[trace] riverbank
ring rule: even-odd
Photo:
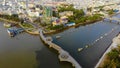
[[[99,21],[104,20],[102,19],[104,18],[92,21],[88,21],[83,23],[79,23],[75,25],[66,27],[60,29],[47,31],[43,30],[44,34],[53,34],[61,32],[70,28],[82,26],[91,24],[96,22]]]
[[[113,37],[113,42],[106,51],[101,58],[95,67],[96,68],[102,68],[102,66],[103,66],[105,61],[106,61],[107,58],[106,57],[109,52],[113,49],[117,47],[118,44],[119,46],[120,42],[120,38],[119,40],[120,36],[120,34],[118,34],[114,39]]]
[[[75,28],[81,26],[92,24],[98,21],[101,21],[106,18],[104,16],[103,18],[92,21],[88,21],[81,23],[79,23],[75,25],[67,27],[61,28],[63,29],[53,30],[47,31],[43,30],[44,34],[53,34],[61,32],[70,28],[74,28],[75,26]],[[120,12],[116,13],[109,15],[110,17],[115,16],[119,14],[120,14]]]
[[[23,25],[22,26],[20,22],[17,22],[5,19],[1,18],[0,17],[0,21],[3,21],[5,23],[6,22],[18,24],[21,28],[25,29],[26,32],[33,35],[39,35],[39,31],[38,30],[34,31],[27,30]]]
[[[0,21],[12,23],[18,24],[20,22],[17,22],[10,20],[2,18],[0,18]]]
[[[47,28],[43,29],[44,34],[53,34],[61,32],[70,28],[82,26],[94,23],[98,21],[103,20],[103,18],[95,20],[91,21],[88,21],[81,23],[76,24],[76,25],[64,27],[59,29],[53,30],[47,30],[45,29]],[[0,19],[2,21],[10,22],[17,23],[20,27],[24,28],[24,26],[19,22],[17,22],[5,19],[1,18]],[[25,29],[26,32],[33,35],[39,35],[39,31],[37,30],[33,31]]]
[[[79,23],[75,25],[71,26],[64,27],[59,29],[53,30],[49,30],[48,32],[45,28],[43,31],[44,34],[54,34],[59,33],[70,28],[75,28],[81,26],[83,26],[95,23],[95,22],[100,21],[104,19],[104,17],[96,20],[83,22],[84,23]],[[108,15],[111,17],[116,15],[120,13],[117,13],[115,14]]]
[[[39,35],[39,32],[37,28],[35,31],[33,31],[27,30],[20,22],[19,25],[21,28],[25,29],[26,32],[33,35]],[[33,29],[34,29],[34,28],[33,27]]]
[[[70,28],[77,27],[90,24],[94,23],[98,21],[103,20],[101,19],[93,21],[88,21],[83,23],[79,23],[73,26],[67,27],[61,29],[55,30],[45,31],[45,28],[43,31],[44,34],[53,34],[61,32]],[[22,28],[24,28],[27,33],[34,35],[39,35],[39,31],[38,30],[34,31],[27,30],[20,22],[17,22],[5,19],[1,18],[0,19],[0,20],[5,22],[16,23]]]

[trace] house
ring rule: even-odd
[[[61,18],[60,16],[61,23],[64,24],[68,23],[68,17],[66,16],[62,16]]]
[[[51,19],[51,23],[52,22],[58,19],[57,17],[52,17]]]
[[[62,16],[60,19],[56,18],[54,18],[52,23],[53,25],[54,26],[63,24],[63,25],[67,23],[68,23],[68,17],[66,16]]]
[[[30,10],[28,11],[27,12],[30,17],[39,17],[40,16],[39,12],[33,12]]]
[[[53,27],[54,26],[61,25],[62,23],[61,24],[60,19],[58,19],[52,22]]]
[[[73,11],[63,11],[65,12],[60,12],[59,15],[62,16],[72,16],[73,15]]]

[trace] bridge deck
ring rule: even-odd
[[[68,52],[64,50],[59,46],[57,44],[53,43],[52,43],[51,39],[49,42],[46,38],[46,36],[45,38],[41,29],[39,31],[41,39],[47,44],[50,46],[48,47],[51,47],[58,51],[59,52],[59,56],[58,56],[61,62],[62,61],[66,61],[72,63],[72,65],[76,68],[82,68],[79,64]]]

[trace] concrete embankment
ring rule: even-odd
[[[37,31],[30,31],[26,29],[26,28],[22,26],[20,22],[17,22],[9,20],[2,18],[0,18],[1,21],[12,23],[18,24],[21,28],[24,28],[27,33],[34,35],[39,35],[39,32]]]
[[[52,34],[61,32],[68,29],[73,27],[77,27],[87,25],[98,22],[99,21],[103,20],[103,18],[100,19],[92,21],[89,21],[81,23],[76,24],[76,25],[64,27],[65,28],[55,30],[45,31],[42,32],[45,34]]]
[[[19,23],[19,26],[24,29],[25,29],[26,32],[33,35],[39,35],[39,31],[31,31],[27,30],[24,26],[21,25],[21,23]]]
[[[61,47],[54,43],[52,43],[52,38],[50,37],[46,37],[43,35],[43,31],[40,29],[39,31],[41,39],[45,42],[44,43],[48,45],[48,46],[53,48],[58,51],[59,55],[58,57],[60,60],[61,61],[66,61],[72,63],[72,65],[76,68],[82,68],[76,60],[66,51],[61,48]]]
[[[103,55],[101,59],[99,61],[95,67],[96,68],[102,68],[103,65],[106,58],[107,53],[109,53],[112,49],[118,47],[116,46],[120,44],[120,33],[117,37],[113,38],[113,42]]]
[[[8,20],[9,19],[0,18],[0,21],[3,21],[13,23],[18,24],[19,22]]]

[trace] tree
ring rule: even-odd
[[[111,60],[114,59],[118,58],[119,52],[115,49],[112,50],[112,51],[108,53],[108,56]]]
[[[18,14],[13,14],[10,16],[14,17],[18,17]]]
[[[112,50],[112,51],[107,54],[107,59],[104,60],[108,60],[104,62],[103,68],[120,68],[120,56],[119,58],[120,52],[120,46],[117,46],[119,47]]]
[[[79,9],[77,9],[73,11],[75,18],[79,18],[85,15],[84,11],[82,10],[84,9],[77,10]]]
[[[51,16],[55,17],[59,17],[59,16],[58,12],[54,11],[53,10],[53,15]]]
[[[92,7],[86,9],[90,12],[92,11]]]
[[[108,13],[109,15],[114,14],[113,9],[109,10],[108,9]]]
[[[73,16],[69,16],[68,19],[69,22],[74,22],[75,21],[75,17]]]

